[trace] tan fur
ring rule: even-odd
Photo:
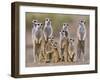
[[[59,60],[59,52],[57,48],[53,48],[52,50],[53,52],[52,57],[52,61],[53,63],[57,63]]]
[[[63,58],[64,56],[64,61],[67,62],[68,60],[68,47],[69,41],[68,43],[68,38],[65,38],[62,40],[61,47],[62,48],[64,49]]]
[[[69,62],[73,62],[74,61],[75,53],[74,49],[73,42],[70,42],[69,40],[68,52],[68,60]]]

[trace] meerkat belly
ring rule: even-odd
[[[48,36],[50,36],[51,32],[51,28],[50,27],[46,27],[45,30],[45,34]]]

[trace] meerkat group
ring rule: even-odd
[[[83,52],[84,55],[84,49],[83,51],[85,43],[86,42],[84,42],[86,34],[85,25],[82,20],[81,22],[80,20],[80,22],[77,32],[78,39],[76,40],[78,40],[77,55],[75,52],[74,47],[75,49],[74,43],[74,39],[70,38],[69,25],[70,24],[65,23],[64,22],[60,32],[59,33],[59,44],[56,40],[55,42],[55,39],[53,35],[53,32],[52,23],[50,19],[48,18],[46,18],[44,23],[46,24],[43,26],[44,25],[37,20],[33,20],[32,23],[32,36],[33,48],[33,52],[34,64],[35,62],[39,63],[37,62],[42,63],[51,63],[66,62],[74,62],[75,60],[74,61],[75,55],[79,56],[77,57],[80,58],[80,56]],[[83,45],[82,43],[83,41]]]

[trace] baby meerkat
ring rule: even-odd
[[[57,46],[57,42],[56,42],[53,44],[52,53],[53,51],[52,56],[52,62],[55,63],[59,62],[59,57],[60,59],[59,52]]]

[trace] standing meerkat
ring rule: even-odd
[[[36,25],[38,21],[37,20],[33,20],[32,23],[32,37],[33,47],[35,43],[34,44],[35,40],[34,38],[35,38],[34,32],[35,34],[35,30],[37,25]]]
[[[40,44],[42,40],[43,33],[42,28],[42,23],[36,23],[36,26],[34,34],[35,36],[35,40],[36,44]]]
[[[74,45],[74,39],[70,39],[69,41],[68,52],[68,61],[70,62],[74,62],[75,60],[74,61],[75,56]]]
[[[34,32],[35,34],[35,30],[37,25],[36,25],[38,21],[37,20],[33,20],[32,23],[32,37],[33,49],[33,54],[34,62],[36,62],[35,55],[35,38],[34,40],[35,37]]]
[[[80,61],[81,58],[84,62],[85,50],[85,46],[86,32],[85,21],[81,20],[79,24],[79,26],[77,30],[77,36],[78,40],[77,49],[77,57]]]
[[[40,48],[42,37],[43,33],[42,32],[42,23],[35,22],[34,25],[32,32],[33,37],[32,35],[33,47],[33,51],[34,63],[38,62],[39,58]]]
[[[47,42],[49,37],[51,37],[53,33],[53,31],[50,19],[48,18],[46,18],[45,21],[44,29],[43,32],[46,43]]]
[[[60,39],[59,43],[60,47],[61,51],[60,49],[61,53],[60,51],[60,56],[62,61],[65,60],[63,61],[67,62],[67,58],[68,48],[68,44],[69,34],[69,30],[68,29],[69,25],[66,23],[64,23],[60,33]]]

